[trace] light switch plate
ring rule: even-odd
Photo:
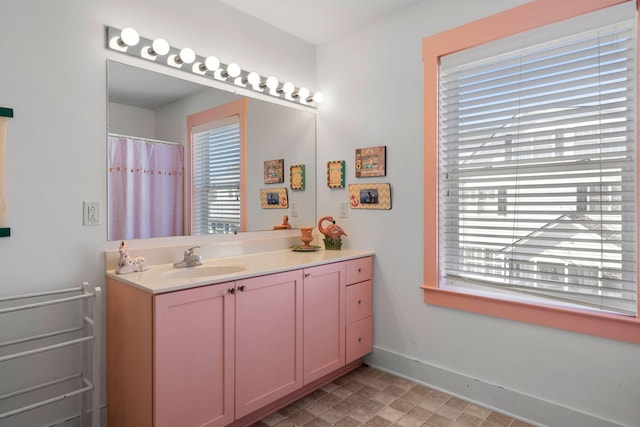
[[[347,218],[348,216],[348,203],[346,202],[340,202],[339,205],[340,218]]]

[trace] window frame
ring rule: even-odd
[[[238,116],[239,121],[240,141],[240,227],[239,231],[247,231],[246,209],[247,203],[246,190],[247,186],[246,171],[246,165],[247,161],[246,157],[246,122],[248,106],[248,101],[246,97],[238,100],[187,116],[188,148],[188,165],[187,178],[186,204],[187,208],[186,225],[186,230],[190,236],[193,231],[193,215],[192,211],[193,195],[193,145],[193,128],[208,123],[234,116]]]
[[[632,0],[582,0],[559,2],[552,0],[535,0],[531,2],[423,39],[422,51],[424,66],[424,277],[423,286],[425,303],[486,315],[634,343],[640,343],[640,318],[594,311],[553,306],[467,293],[439,287],[438,223],[438,74],[440,57],[546,25]]]

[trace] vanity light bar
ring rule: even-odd
[[[107,48],[136,57],[144,59],[203,76],[219,81],[253,90],[279,98],[316,108],[324,99],[322,92],[312,93],[307,87],[296,87],[292,82],[280,82],[273,76],[265,77],[255,72],[244,71],[237,63],[222,64],[215,56],[202,57],[189,48],[178,49],[170,46],[166,40],[159,38],[153,40],[142,37],[132,28],[126,28],[122,30],[107,26]]]

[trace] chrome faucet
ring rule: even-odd
[[[199,246],[195,246],[188,249],[184,252],[184,257],[183,261],[178,262],[174,263],[174,268],[194,267],[195,266],[202,265],[202,257],[198,254],[194,254],[195,249],[199,248]]]

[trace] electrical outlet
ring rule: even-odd
[[[96,226],[100,225],[100,206],[99,202],[95,201],[83,201],[83,226]]]
[[[339,210],[340,214],[339,217],[342,218],[347,218],[348,216],[348,203],[346,202],[340,202],[339,205]]]
[[[291,207],[291,211],[290,216],[293,217],[297,217],[298,215],[298,211],[297,202],[292,202],[290,203]]]

